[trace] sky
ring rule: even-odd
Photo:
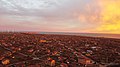
[[[111,33],[120,34],[120,0],[0,0],[0,31],[33,31],[56,32],[75,32],[79,33],[83,32],[88,33]]]

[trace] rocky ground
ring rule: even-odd
[[[70,35],[55,35],[45,34],[27,33],[9,33],[3,32],[1,33],[0,34],[0,67],[4,67],[2,66],[9,67],[108,67],[112,66],[119,67],[120,63],[120,39],[105,38],[89,37],[80,36]]]

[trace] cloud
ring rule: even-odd
[[[102,11],[101,12],[101,20],[100,23],[101,21],[101,26],[98,27],[98,29],[100,32],[113,33],[120,33],[120,0],[101,0],[100,4],[101,4]]]
[[[120,12],[119,14],[120,10],[120,1],[118,0],[0,0],[0,20],[1,20],[0,24],[2,25],[1,28],[1,30],[3,26],[7,28],[8,27],[16,28],[18,30],[22,30],[22,28],[25,30],[36,30],[55,31],[68,31],[73,32],[71,31],[78,32],[103,32],[108,33],[106,32],[115,33],[120,33],[117,31],[120,31]],[[17,26],[14,26],[15,25]]]
[[[93,11],[97,12],[97,9],[95,8],[98,8],[93,6],[95,5],[91,5],[94,3],[95,4],[93,0],[92,1],[86,0],[82,1],[84,0],[75,0],[77,1],[70,0],[66,0],[62,1],[54,0],[50,1],[52,0],[33,0],[35,1],[31,0],[10,0],[12,1],[6,0],[1,0],[0,2],[1,6],[1,10],[0,13],[3,14],[13,15],[30,16],[36,16],[41,17],[45,19],[52,20],[61,20],[70,19],[74,18],[72,19],[79,17],[79,15],[83,14],[84,15],[88,15],[88,17],[93,13],[95,12]],[[78,15],[75,15],[76,14]]]

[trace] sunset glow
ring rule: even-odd
[[[112,33],[120,33],[120,1],[119,0],[115,0],[105,1],[103,0],[101,3],[102,9],[101,18],[101,22],[102,24],[99,28],[100,31]]]
[[[56,32],[79,32],[96,33],[115,33],[120,34],[120,1],[118,0],[79,0],[1,0],[0,3],[0,31],[22,31],[37,31]]]

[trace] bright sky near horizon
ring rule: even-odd
[[[98,33],[115,33],[120,34],[120,0],[0,0],[0,31],[12,30],[19,31],[38,31],[55,32],[79,32]]]

